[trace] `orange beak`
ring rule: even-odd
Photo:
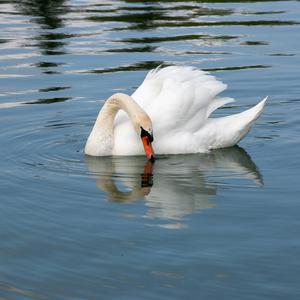
[[[148,136],[144,136],[140,139],[142,139],[142,142],[144,147],[145,153],[148,159],[152,161],[156,160],[155,159],[155,157],[153,149],[150,140],[149,142],[149,138]]]

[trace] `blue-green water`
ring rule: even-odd
[[[0,273],[0,300],[23,299],[231,299],[300,299],[300,199],[299,170],[300,146],[299,128],[300,102],[300,1],[148,1],[44,0],[11,1],[0,0]],[[84,156],[83,148],[98,111],[106,98],[117,91],[131,93],[141,82],[147,71],[162,63],[191,65],[208,70],[229,85],[224,95],[238,99],[234,104],[218,111],[216,115],[226,115],[246,109],[268,94],[269,99],[263,115],[239,147],[198,155],[165,156],[157,160],[152,169],[143,157],[93,159]]]

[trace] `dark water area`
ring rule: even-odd
[[[0,300],[58,299],[300,299],[300,204],[299,165],[300,153],[299,120],[300,110],[300,1],[122,1],[36,0],[12,1],[0,0],[0,285]],[[215,117],[243,111],[268,95],[269,99],[263,114],[247,137],[236,147],[204,154],[161,156],[153,165],[143,157],[118,157],[94,158],[83,155],[84,145],[99,110],[107,97],[116,92],[132,93],[142,81],[147,71],[160,65],[190,65],[207,70],[227,84],[228,88],[222,95],[236,98],[236,102],[218,110]]]

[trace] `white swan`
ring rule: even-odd
[[[131,96],[120,93],[112,95],[105,103],[99,113],[93,128],[88,138],[85,148],[85,153],[94,156],[123,155],[141,155],[145,152],[149,159],[154,159],[154,149],[156,154],[176,154],[206,152],[212,149],[229,147],[238,143],[248,132],[255,121],[260,116],[266,101],[267,97],[255,106],[241,113],[219,118],[208,118],[212,112],[223,105],[235,101],[231,98],[217,98],[218,94],[226,89],[226,85],[219,81],[208,73],[192,67],[170,66],[162,69],[158,68],[150,71],[143,82]]]

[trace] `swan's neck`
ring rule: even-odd
[[[109,127],[113,132],[113,128],[114,120],[116,115],[119,110],[123,110],[126,112],[134,125],[137,121],[137,118],[146,113],[143,110],[133,99],[133,98],[128,95],[121,93],[117,93],[108,98],[108,99],[103,106],[97,118],[95,125],[99,126],[108,125],[109,123]]]
[[[114,122],[116,115],[119,110],[124,110],[128,115],[131,120],[136,131],[138,130],[137,121],[140,117],[146,114],[138,104],[129,96],[125,94],[121,93],[117,93],[108,98],[99,113],[93,128],[89,137],[87,141],[85,149],[85,153],[90,155],[97,156],[111,155],[113,150],[114,140]]]

